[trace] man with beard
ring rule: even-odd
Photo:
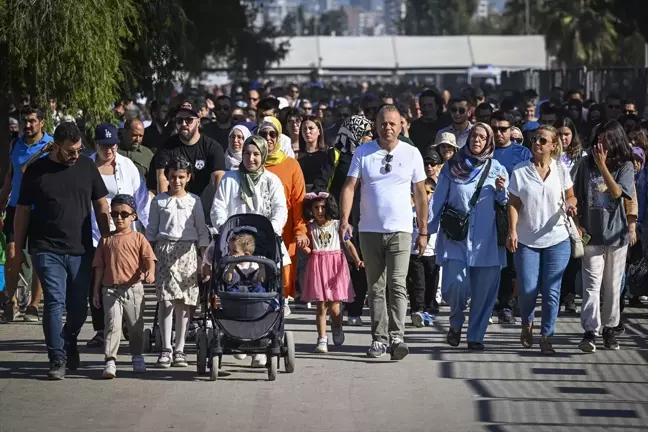
[[[199,126],[198,114],[191,109],[180,107],[174,115],[174,122],[178,129],[178,134],[170,138],[165,145],[156,155],[154,163],[157,177],[157,193],[168,191],[168,182],[164,173],[164,169],[169,161],[179,156],[183,157],[191,163],[193,172],[191,179],[187,187],[188,191],[200,196],[210,184],[216,188],[225,171],[225,164],[223,148],[214,140],[200,133]]]
[[[232,106],[231,99],[227,96],[218,96],[215,102],[213,111],[215,116],[215,121],[207,123],[203,128],[203,133],[220,144],[224,152],[228,148],[229,134],[233,125],[232,122]]]
[[[146,128],[142,142],[143,146],[148,148],[155,152],[158,148],[163,146],[170,136],[170,131],[167,125],[168,105],[154,101],[151,104],[150,109],[152,120],[151,125]]]
[[[9,121],[9,131],[10,137],[12,140],[18,137],[20,131],[19,124],[18,120],[10,116]]]
[[[443,110],[444,102],[440,95],[434,90],[426,90],[420,95],[419,102],[421,113],[421,118],[413,121],[410,127],[409,134],[411,139],[422,154],[427,154],[429,149],[433,144],[437,133],[441,128],[448,125],[441,117]]]
[[[50,364],[48,379],[59,380],[65,378],[66,369],[77,370],[80,361],[77,346],[77,336],[87,317],[87,293],[91,278],[93,246],[91,224],[91,206],[94,210],[102,238],[109,235],[109,209],[105,198],[108,192],[97,167],[91,159],[81,154],[83,147],[80,130],[74,123],[62,123],[57,127],[49,155],[33,162],[24,173],[15,215],[15,265],[17,269],[25,260],[23,250],[28,232],[33,266],[43,286],[45,302],[43,318],[43,326]],[[67,316],[65,327],[62,322],[64,308]]]
[[[452,124],[449,126],[440,130],[439,133],[448,132],[455,134],[456,142],[459,148],[463,147],[466,143],[473,125],[468,121],[472,114],[466,98],[461,96],[451,100],[449,112],[452,119]]]
[[[142,178],[146,179],[153,156],[152,151],[148,148],[141,145],[145,134],[145,129],[143,123],[138,119],[134,119],[126,122],[124,126],[123,138],[118,153],[128,158],[134,163]]]
[[[44,155],[47,146],[53,138],[43,131],[44,123],[44,112],[40,108],[28,107],[22,111],[22,118],[24,126],[24,133],[12,141],[10,149],[10,164],[0,195],[0,210],[6,213],[3,229],[7,243],[6,250],[6,294],[9,300],[5,309],[4,320],[8,322],[14,321],[19,315],[19,308],[15,294],[17,289],[21,268],[15,266],[16,245],[14,231],[14,221],[25,164],[31,159]],[[37,322],[39,318],[38,308],[42,294],[42,289],[38,278],[33,274],[32,281],[30,305],[25,309],[24,321]]]

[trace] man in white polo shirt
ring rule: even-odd
[[[378,358],[386,354],[389,345],[392,360],[400,360],[410,352],[404,341],[404,326],[407,310],[406,280],[412,243],[412,218],[410,197],[413,190],[418,227],[427,227],[428,213],[427,197],[424,184],[426,177],[423,161],[419,149],[397,139],[402,128],[399,110],[394,105],[383,105],[377,116],[376,123],[379,139],[365,144],[356,149],[340,198],[340,235],[343,239],[354,235],[348,222],[356,187],[360,182],[361,188],[359,234],[360,245],[366,269],[373,341],[367,353],[369,357]],[[416,242],[419,251],[425,251],[429,235],[423,228]],[[389,312],[387,308],[386,292],[389,296]]]

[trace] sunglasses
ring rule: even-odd
[[[457,113],[461,114],[465,114],[467,111],[467,109],[463,107],[452,107],[451,109],[451,113],[455,114]]]
[[[181,126],[184,124],[188,125],[189,126],[193,125],[196,120],[196,118],[192,117],[184,118],[180,117],[182,118],[177,118],[175,119],[175,123],[177,126]]]
[[[278,135],[276,131],[272,130],[268,130],[264,131],[261,131],[258,135],[266,139],[269,137],[275,139],[276,139]]]
[[[624,114],[629,115],[634,115],[638,112],[637,111],[631,110],[626,110],[625,109]]]
[[[491,128],[495,133],[497,132],[504,133],[508,131],[511,127],[510,126],[506,127],[497,127],[495,126]]]
[[[391,163],[393,159],[393,155],[389,154],[387,156],[386,154],[385,160],[386,164],[385,165],[385,171],[386,173],[390,173],[392,170],[392,168]]]
[[[111,210],[110,215],[113,219],[119,219],[117,218],[126,219],[131,216],[135,214],[124,211],[121,212],[117,211],[112,211]]]
[[[214,107],[214,111],[223,111],[227,112],[230,111],[230,106],[226,106],[216,105]]]
[[[72,156],[80,156],[84,150],[85,148],[86,147],[82,145],[79,150],[67,150],[61,146],[58,147],[69,157]]]
[[[532,142],[534,143],[538,143],[543,146],[548,144],[549,142],[550,141],[543,137],[534,136],[533,138],[532,136]]]

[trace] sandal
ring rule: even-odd
[[[87,342],[87,347],[92,348],[99,348],[104,346],[104,337],[103,332],[97,332],[94,337]]]

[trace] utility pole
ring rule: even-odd
[[[530,35],[530,6],[529,1],[531,0],[525,0],[525,31],[526,35]]]

